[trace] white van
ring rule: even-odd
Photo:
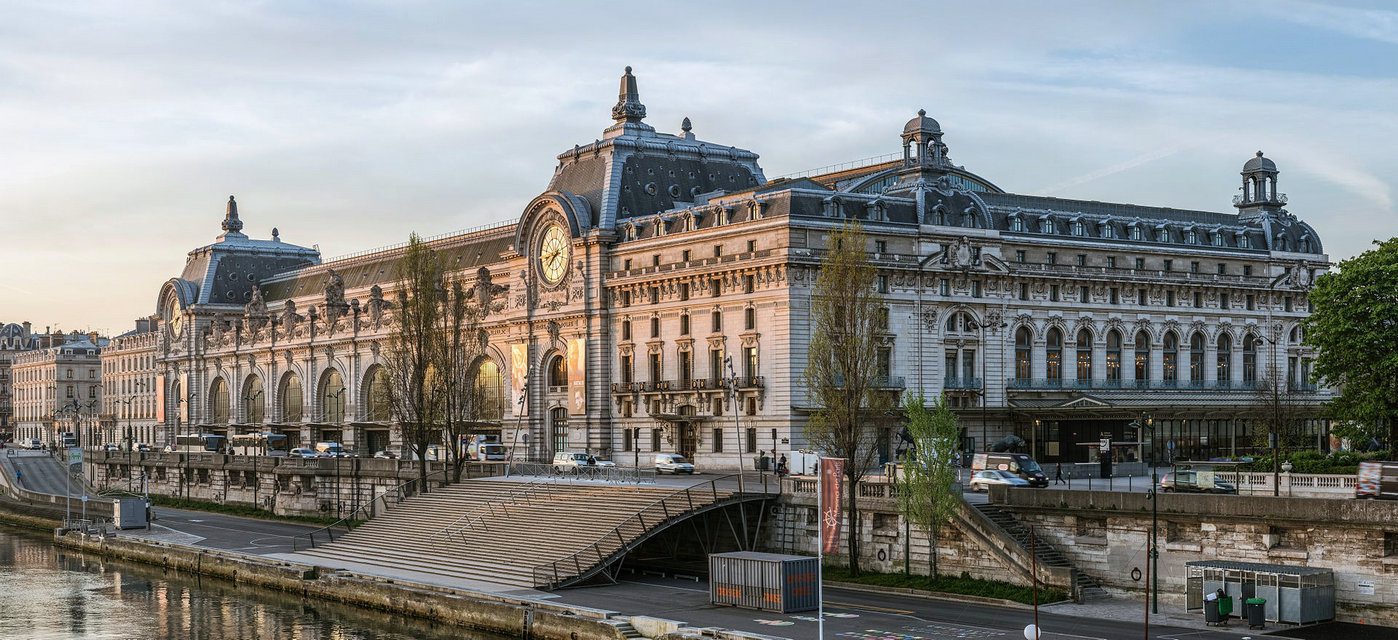
[[[468,452],[470,459],[478,461],[504,461],[506,458],[506,452],[505,448],[501,443],[495,442],[473,442],[469,445]]]
[[[333,458],[342,458],[353,457],[353,454],[342,446],[340,442],[318,442],[315,447],[316,452],[322,457]]]

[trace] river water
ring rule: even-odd
[[[309,601],[294,595],[187,574],[167,573],[160,568],[80,554],[54,546],[44,535],[0,526],[0,640],[58,640],[81,639],[142,640],[169,639],[228,640],[503,640],[502,637],[339,604]]]

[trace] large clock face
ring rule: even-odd
[[[541,274],[545,281],[551,284],[557,284],[562,280],[567,271],[570,259],[571,241],[563,227],[559,225],[552,225],[545,230],[541,241],[538,262]]]
[[[170,329],[173,336],[177,338],[181,337],[183,325],[183,315],[178,311],[176,311],[171,314],[170,323]]]

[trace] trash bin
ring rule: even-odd
[[[1248,622],[1249,629],[1260,629],[1265,627],[1265,608],[1266,600],[1263,598],[1247,598],[1244,603],[1244,612]]]

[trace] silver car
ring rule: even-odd
[[[969,483],[969,488],[976,492],[988,492],[988,485],[994,485],[1021,486],[1026,487],[1031,485],[1028,481],[1011,472],[1003,470],[986,470],[974,474]]]
[[[691,475],[695,473],[695,467],[688,459],[681,455],[670,453],[655,454],[654,463],[654,467],[657,474],[669,473],[672,474],[687,474]]]

